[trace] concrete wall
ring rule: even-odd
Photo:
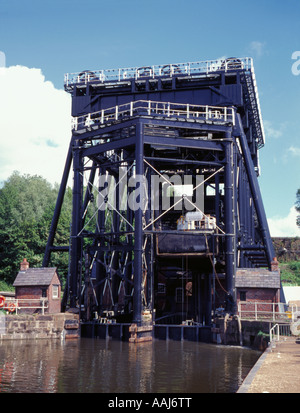
[[[299,302],[300,305],[300,286],[283,286],[282,289],[282,296],[283,302],[289,303],[290,302]]]
[[[269,338],[269,332],[270,328],[274,325],[274,323],[261,321],[253,321],[241,320],[242,337],[243,345],[246,346],[250,346],[256,348],[260,350],[264,350],[267,346]]]
[[[45,315],[0,315],[0,340],[19,339],[60,339],[65,337],[70,334],[72,330],[69,326],[71,323],[79,325],[79,318],[77,314],[62,313],[57,314]]]

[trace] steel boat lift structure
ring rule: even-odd
[[[106,318],[136,324],[139,336],[143,336],[143,327],[161,319],[174,323],[189,319],[201,324],[210,325],[215,309],[224,304],[228,312],[234,313],[236,300],[235,275],[238,268],[271,267],[274,252],[258,182],[259,170],[258,152],[265,144],[264,133],[252,58],[231,58],[222,60],[132,68],[92,71],[65,75],[65,90],[72,95],[72,136],[42,266],[48,266],[52,250],[69,250],[69,271],[63,307],[79,308],[82,321]],[[73,164],[73,209],[70,245],[65,247],[55,246],[54,239],[68,177]]]

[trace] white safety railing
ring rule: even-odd
[[[220,122],[230,123],[234,125],[235,119],[235,114],[233,108],[186,104],[140,100],[109,108],[100,111],[86,114],[87,115],[72,118],[72,129],[76,131],[95,125],[95,126],[99,126],[108,122],[115,121],[141,114],[151,116],[155,116],[160,115],[166,117],[183,117],[186,119],[197,119],[205,121]]]
[[[262,119],[260,103],[256,79],[254,71],[252,66],[251,74],[245,74],[246,88],[247,86],[249,102],[252,110],[254,123],[256,132],[256,138],[261,148],[265,143],[265,134]]]
[[[279,341],[280,337],[279,332],[279,324],[275,324],[270,330],[269,332],[270,340],[271,345],[273,341]]]
[[[19,314],[17,313],[23,310],[36,310],[40,309],[42,314],[44,315],[45,311],[48,307],[48,299],[43,297],[38,298],[34,299],[14,299],[16,298],[7,297],[5,301],[5,303],[2,309],[7,311],[11,313],[14,313]]]
[[[252,70],[253,66],[252,58],[248,57],[242,58],[234,58],[210,60],[195,62],[180,63],[149,66],[112,69],[85,71],[65,74],[64,83],[67,90],[75,84],[86,84],[92,82],[100,83],[125,81],[131,79],[139,79],[165,77],[171,77],[175,75],[185,75],[192,76],[196,74],[206,74],[213,73],[217,71],[227,71],[239,69]]]
[[[290,325],[286,324],[284,324],[276,323],[276,324],[272,326],[269,330],[269,344],[275,346],[275,342],[277,342],[287,340],[287,337],[291,336],[291,332]]]
[[[289,307],[288,304],[284,303],[256,302],[258,301],[240,301],[238,304],[238,314],[241,319],[248,320],[259,320],[282,321],[289,321],[293,322],[295,318],[295,314],[297,311],[297,305],[293,305]]]

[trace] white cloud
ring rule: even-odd
[[[289,152],[294,156],[295,156],[299,157],[300,155],[300,148],[298,147],[291,146],[288,148],[288,152]]]
[[[251,54],[251,55],[255,55],[256,57],[260,57],[264,54],[265,50],[265,43],[263,42],[257,41],[253,41],[250,43],[249,50]]]
[[[268,221],[271,237],[289,237],[300,236],[300,228],[296,224],[296,218],[298,214],[295,207],[291,207],[288,215],[284,217],[278,217],[278,216],[268,219]]]
[[[14,170],[33,175],[41,175],[51,183],[60,182],[62,175],[71,135],[71,97],[63,90],[56,89],[52,83],[46,80],[40,69],[17,66],[0,68],[0,111],[1,115],[0,128],[0,181],[6,180]]]
[[[264,120],[264,127],[267,139],[279,139],[283,134],[285,125],[286,124],[282,123],[277,127],[273,125],[270,121],[266,120]]]

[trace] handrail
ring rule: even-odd
[[[274,339],[274,341],[279,341],[279,324],[275,324],[272,328],[270,328],[269,332],[270,340],[271,345]],[[277,327],[277,338],[275,338],[273,338],[273,332],[275,337],[275,333],[274,332],[275,330]]]
[[[234,125],[235,119],[234,109],[230,107],[221,107],[204,105],[184,104],[178,103],[140,100],[138,101],[134,101],[95,112],[89,113],[85,115],[72,118],[72,130],[77,131],[94,125],[99,126],[111,121],[115,121],[140,114],[151,116],[161,115],[167,117],[174,117],[172,116],[183,117],[186,119],[195,119],[218,122],[228,122]]]
[[[48,307],[48,298],[44,297],[35,298],[31,299],[19,299],[8,297],[7,297],[5,301],[9,303],[11,303],[15,304],[15,310],[18,315],[18,311],[22,309],[41,309],[42,311],[43,316],[45,311]],[[33,305],[31,304],[35,302],[36,302],[40,305]],[[26,305],[26,304],[30,304],[31,305]]]
[[[64,82],[66,90],[67,90],[77,84],[85,85],[88,83],[93,82],[102,83],[126,81],[132,79],[139,79],[163,77],[170,77],[182,75],[192,76],[196,74],[207,74],[219,71],[226,71],[238,69],[253,71],[253,60],[249,57],[244,57],[242,58],[223,58],[212,60],[193,62],[179,63],[139,67],[135,67],[86,71],[65,74]]]
[[[254,71],[255,70],[251,70],[251,74],[245,73],[245,79],[249,102],[252,110],[254,126],[255,126],[256,137],[259,147],[263,147],[265,143],[265,134],[262,119],[260,103],[257,87],[256,77]]]
[[[274,321],[279,321],[283,319],[289,319],[293,322],[295,318],[295,314],[297,311],[297,305],[293,305],[291,308],[291,311],[288,311],[289,305],[285,303],[276,303],[253,301],[239,301],[238,306],[238,313],[241,319],[250,319],[257,320],[266,319],[270,319]],[[280,307],[284,309],[284,311],[280,311]]]

